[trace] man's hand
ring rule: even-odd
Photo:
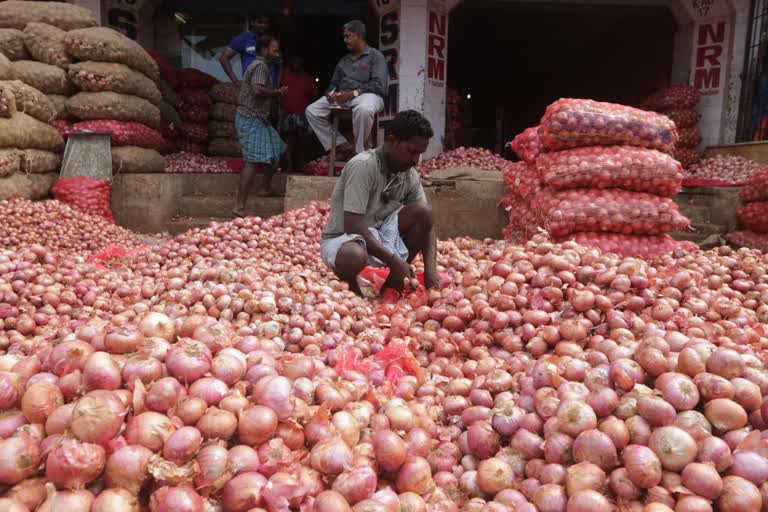
[[[382,288],[393,288],[398,291],[402,290],[406,279],[412,279],[415,275],[412,266],[402,259],[396,256],[395,256],[390,265],[390,273]]]
[[[280,96],[284,96],[287,94],[288,88],[287,86],[281,86],[278,90]]]
[[[343,91],[335,94],[335,99],[337,103],[342,104],[348,103],[350,101],[354,98],[354,94],[350,91]]]
[[[435,289],[439,288],[441,278],[438,273],[439,272],[433,271],[426,271],[425,269],[424,276],[424,284],[427,289]]]

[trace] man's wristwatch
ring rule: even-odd
[[[360,93],[359,89],[356,89],[352,91],[353,97],[356,98],[360,95]]]

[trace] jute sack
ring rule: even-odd
[[[9,89],[13,94],[15,98],[16,110],[29,115],[42,122],[47,123],[55,117],[54,108],[47,96],[35,88],[24,83],[18,80],[0,81],[0,86]]]
[[[12,66],[17,79],[39,90],[45,94],[53,94],[70,95],[76,91],[74,86],[67,76],[66,71],[56,66],[27,60],[13,62]]]
[[[59,172],[62,160],[61,154],[44,150],[32,149],[25,149],[21,161],[21,171],[28,173],[38,174],[52,172]]]
[[[21,30],[13,29],[0,28],[0,53],[3,53],[10,61],[21,60],[28,60],[30,56],[24,43],[24,34]]]
[[[69,97],[61,95],[46,95],[52,107],[53,113],[53,119],[65,119],[69,116],[66,108],[66,103]]]
[[[15,97],[12,90],[6,86],[0,85],[0,117],[5,118],[10,118],[17,110]]]
[[[225,121],[229,122],[234,123],[237,106],[235,105],[224,103],[215,103],[211,108],[211,120]]]
[[[221,156],[240,157],[242,153],[238,140],[233,138],[215,138],[209,143],[208,150],[209,154],[213,156]]]
[[[168,82],[161,78],[156,82],[161,93],[163,100],[167,103],[173,107],[177,109],[182,106],[182,101],[180,97]]]
[[[83,91],[96,92],[108,91],[126,94],[131,94],[148,100],[157,106],[162,100],[160,91],[155,83],[140,72],[132,70],[126,65],[115,63],[87,61],[70,65],[68,71],[68,75],[72,82]]]
[[[0,177],[8,176],[9,175],[20,170],[20,162],[24,152],[14,148],[9,149],[4,149],[0,150]]]
[[[209,135],[213,138],[237,138],[237,134],[235,125],[233,122],[219,121],[212,121],[209,125]]]
[[[177,124],[181,123],[181,119],[176,109],[169,104],[162,100],[158,106],[161,113],[162,119],[168,123]]]
[[[159,128],[161,119],[159,109],[148,101],[140,97],[112,92],[81,92],[67,100],[67,109],[68,113],[83,120],[102,119],[110,119],[124,121],[133,121],[145,124],[154,128]]]
[[[50,151],[61,151],[64,146],[63,138],[55,128],[21,112],[18,112],[8,119],[0,118],[0,148],[19,148],[42,149]]]
[[[104,27],[94,27],[70,31],[65,38],[65,44],[69,55],[81,61],[114,62],[124,64],[141,72],[154,81],[159,77],[158,65],[140,45],[117,31]]]
[[[1,53],[0,54],[0,80],[7,80],[15,78],[15,76],[12,65],[10,60]]]
[[[99,25],[98,21],[89,9],[66,3],[58,2],[34,2],[10,0],[0,3],[0,28],[14,28],[23,30],[29,22],[39,22],[52,25],[66,31]]]
[[[227,103],[237,105],[238,103],[239,91],[240,87],[238,84],[230,83],[218,83],[210,89],[209,93],[214,102]]]
[[[113,173],[160,173],[164,172],[165,164],[165,159],[160,153],[152,149],[143,148],[134,146],[112,147],[112,161]]]
[[[66,52],[64,43],[64,39],[66,32],[54,26],[45,23],[31,22],[24,28],[24,43],[30,55],[37,61],[65,69],[73,62]]]
[[[58,173],[30,174],[17,172],[6,177],[0,178],[0,200],[4,200],[14,198],[37,199],[41,199],[49,196],[52,185],[58,177]]]

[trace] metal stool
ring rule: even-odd
[[[335,106],[330,108],[330,119],[332,124],[331,131],[331,147],[329,157],[329,176],[335,176],[336,155],[337,140],[340,121],[351,121],[353,112],[352,108]],[[365,148],[368,149],[375,147],[375,141],[377,137],[378,114],[374,118],[373,126],[366,139]],[[345,164],[347,161],[339,161],[338,164]]]

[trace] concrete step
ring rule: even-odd
[[[198,218],[234,218],[231,212],[234,205],[234,196],[220,195],[186,195],[181,197],[177,205],[177,215]],[[283,213],[284,197],[259,197],[253,192],[247,203],[246,212],[251,216],[269,217]]]
[[[182,195],[195,194],[218,195],[234,195],[239,182],[239,174],[200,174],[192,173],[184,175],[188,177],[184,182],[182,190]],[[274,191],[281,195],[285,195],[285,187],[288,175],[285,173],[281,173],[274,176],[272,184]],[[254,185],[254,191],[261,187],[262,176],[257,176]]]

